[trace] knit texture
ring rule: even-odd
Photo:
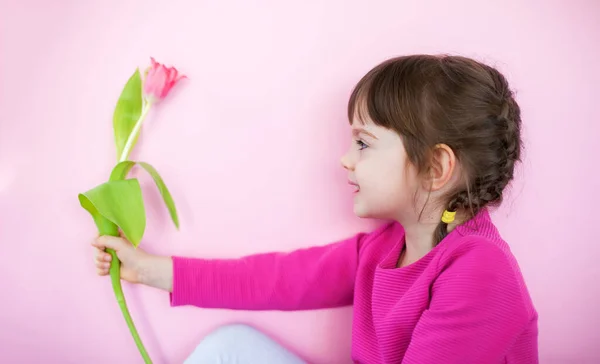
[[[316,246],[285,253],[279,252],[252,255],[237,259],[208,259],[173,256],[174,270],[173,291],[170,295],[171,306],[192,305],[200,307],[257,310],[305,310],[353,305],[352,358],[355,363],[402,364],[412,363],[427,364],[538,363],[537,332],[537,315],[515,258],[491,221],[488,211],[484,209],[475,218],[456,228],[439,244],[420,260],[406,267],[395,268],[404,243],[404,229],[396,222],[388,223],[369,233],[360,233],[350,238],[322,246]]]

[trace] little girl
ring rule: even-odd
[[[501,202],[504,189],[513,178],[514,167],[521,154],[521,112],[504,77],[496,69],[467,58],[455,56],[412,55],[387,60],[368,72],[357,84],[349,100],[348,115],[353,134],[353,145],[340,161],[348,174],[348,183],[354,186],[354,211],[359,217],[383,219],[387,222],[374,231],[356,235],[340,241],[285,253],[277,252],[252,255],[238,259],[210,259],[154,256],[134,247],[122,238],[102,236],[94,241],[96,266],[100,275],[107,275],[110,258],[104,248],[115,249],[122,264],[122,279],[169,291],[172,306],[193,305],[200,307],[257,310],[305,310],[353,305],[352,358],[355,363],[394,364],[399,363],[438,364],[537,363],[537,315],[515,258],[490,219],[488,207]],[[229,325],[221,328],[208,335],[188,358],[187,363],[213,364],[228,358],[237,363],[304,363],[299,357],[255,329],[242,325]]]

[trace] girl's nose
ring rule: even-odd
[[[349,170],[353,170],[354,166],[350,153],[346,153],[346,154],[342,156],[340,161],[342,166],[346,169]]]

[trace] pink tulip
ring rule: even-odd
[[[186,76],[180,74],[176,68],[172,67],[168,67],[155,61],[155,59],[151,57],[151,65],[145,72],[146,74],[143,87],[144,96],[148,102],[153,103],[157,102],[165,98],[173,87],[181,78],[185,78]]]

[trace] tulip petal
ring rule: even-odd
[[[155,102],[164,99],[177,82],[183,77],[175,67],[168,67],[158,62],[151,56],[151,65],[145,78],[144,89],[144,97]]]

